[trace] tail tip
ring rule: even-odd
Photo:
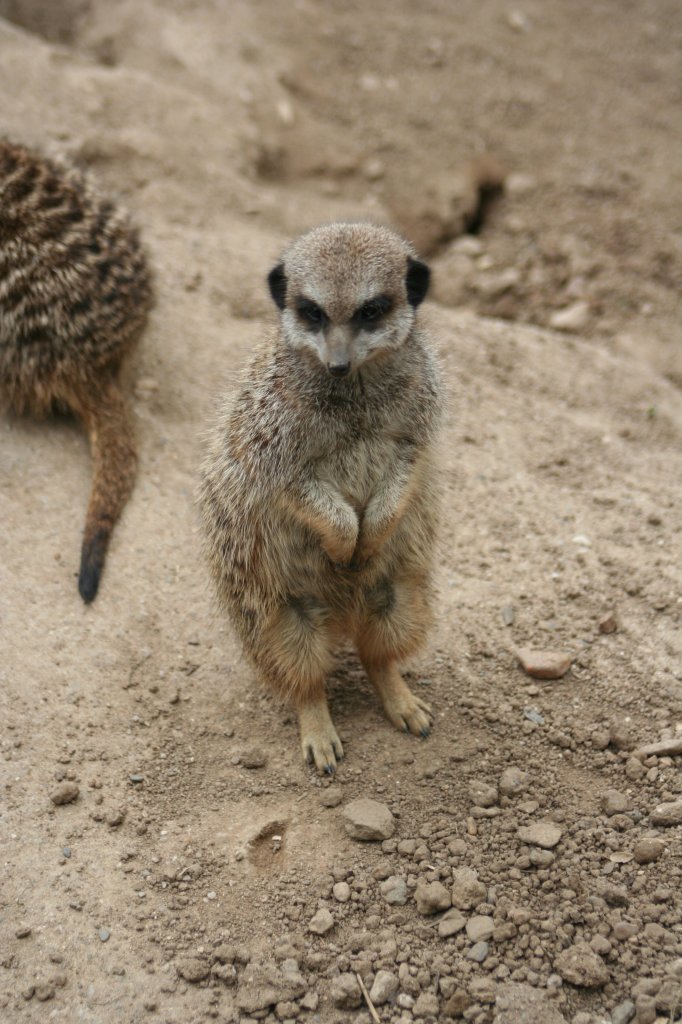
[[[83,542],[78,585],[80,595],[86,604],[91,603],[96,597],[105,560],[110,534],[110,528],[101,527],[95,534]]]
[[[82,565],[79,575],[78,584],[78,589],[81,597],[86,604],[90,604],[95,598],[97,594],[99,586],[101,574],[101,566]]]

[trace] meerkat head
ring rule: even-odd
[[[299,238],[269,274],[268,283],[272,297],[281,312],[283,337],[289,346],[315,358],[335,377],[344,377],[365,364],[400,348],[407,339],[414,324],[416,307],[422,302],[429,287],[430,269],[417,258],[411,246],[387,229],[364,223],[350,224],[338,223],[317,228]]]

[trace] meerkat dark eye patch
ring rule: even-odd
[[[271,270],[268,276],[268,284],[271,296],[279,309],[283,310],[285,306],[287,282],[284,266],[281,262]]]
[[[392,306],[392,301],[387,295],[380,295],[366,301],[355,312],[352,318],[352,322],[358,327],[364,329],[371,329],[379,324],[382,319],[390,310]]]
[[[430,270],[428,266],[420,261],[408,256],[407,265],[406,284],[407,298],[409,303],[415,308],[422,302],[426,295],[429,287],[430,279]]]
[[[323,309],[315,302],[304,297],[299,297],[296,301],[296,309],[299,316],[306,325],[314,329],[318,329],[327,324],[329,321],[327,316]]]

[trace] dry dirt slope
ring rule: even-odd
[[[293,183],[262,180],[258,132],[238,96],[242,86],[267,91],[268,62],[223,53],[219,90],[197,72],[210,58],[214,7],[196,8],[188,46],[187,5],[176,4],[152,21],[128,5],[127,40],[155,31],[141,58],[101,64],[0,23],[0,85],[5,96],[0,129],[34,143],[56,144],[84,160],[136,210],[157,267],[159,302],[134,373],[142,460],[139,483],[114,542],[100,598],[87,610],[77,598],[74,576],[90,470],[83,440],[73,424],[1,420],[0,739],[2,750],[0,933],[0,997],[3,1019],[111,1022],[276,1019],[326,1021],[367,1020],[349,974],[361,973],[370,988],[379,969],[395,977],[398,991],[379,1010],[382,1020],[496,1020],[507,1023],[618,1020],[678,1016],[682,920],[679,903],[680,826],[656,823],[655,807],[682,798],[678,763],[670,757],[635,759],[631,748],[674,734],[682,712],[680,392],[646,363],[647,335],[636,354],[431,306],[427,314],[452,393],[443,449],[447,501],[440,574],[441,616],[432,643],[412,672],[437,711],[437,729],[426,744],[396,736],[382,719],[350,654],[343,657],[330,689],[347,759],[333,785],[313,778],[298,760],[294,721],[259,692],[214,608],[198,551],[192,498],[202,430],[219,378],[233,379],[270,312],[261,282],[285,235],[310,219],[382,203],[338,188],[308,197]],[[345,835],[340,810],[326,805],[362,795],[384,801],[396,815],[396,835],[382,844],[358,845]],[[511,647],[529,644],[569,649],[577,659],[559,683],[534,683],[519,671]],[[440,882],[469,925],[445,939],[412,898],[419,882]],[[517,830],[548,819],[562,831],[557,845],[546,851]],[[79,783],[78,801],[54,808],[48,796],[60,780]],[[496,789],[509,766],[527,773],[516,796]],[[307,927],[320,906],[330,909],[335,925],[322,937]],[[254,32],[249,6],[234,5],[235,31]],[[660,839],[660,859],[641,865],[642,840]],[[618,631],[601,636],[597,622],[610,609],[617,615]],[[564,952],[588,942],[574,974]],[[462,868],[476,872],[479,883],[463,893]]]

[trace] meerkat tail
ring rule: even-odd
[[[80,395],[70,404],[83,420],[88,431],[93,462],[93,477],[83,536],[78,586],[81,597],[87,603],[92,602],[96,596],[113,528],[132,490],[136,473],[137,461],[131,417],[117,380],[110,377],[95,394]]]

